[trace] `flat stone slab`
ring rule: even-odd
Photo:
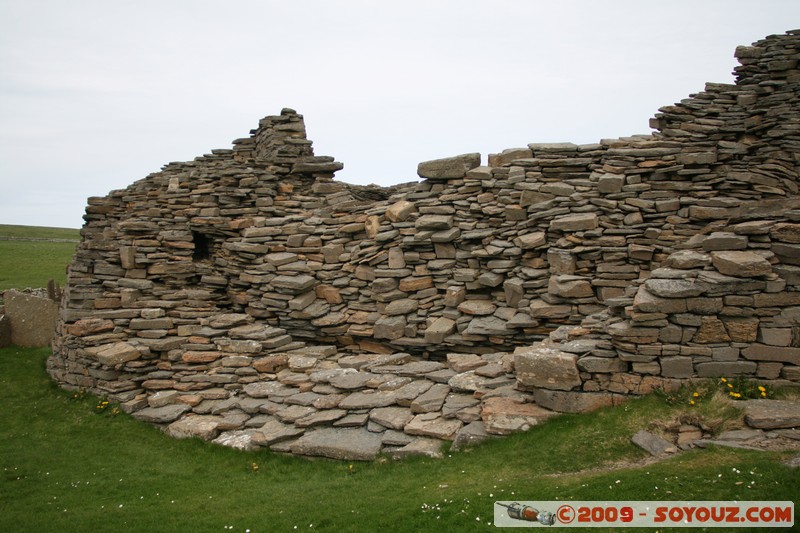
[[[211,442],[224,446],[241,450],[250,451],[255,449],[259,446],[252,439],[254,432],[253,430],[237,430],[233,431],[228,431],[221,434]]]
[[[194,416],[187,416],[170,424],[167,428],[166,433],[174,438],[187,438],[198,437],[204,440],[212,440],[217,436],[219,423],[221,422],[222,418],[218,416],[208,415],[198,415]]]
[[[252,436],[252,443],[262,446],[269,446],[283,441],[290,440],[303,434],[305,430],[288,424],[284,424],[275,419],[271,419],[260,428],[255,431]]]
[[[145,422],[161,424],[162,423],[170,423],[176,420],[185,413],[193,408],[189,405],[185,404],[171,404],[165,406],[153,408],[149,407],[136,412],[132,416],[137,419]]]
[[[325,428],[314,431],[308,432],[292,444],[290,448],[292,453],[300,455],[321,456],[341,460],[361,460],[368,461],[376,458],[382,447],[382,439],[380,434],[370,432],[365,429],[331,428]]]
[[[370,413],[370,420],[375,422],[387,428],[401,430],[415,417],[408,408],[398,407],[385,407],[373,409]]]
[[[423,413],[414,417],[414,419],[405,426],[405,433],[412,435],[427,436],[445,440],[453,440],[456,433],[461,427],[463,423],[459,420],[442,418],[438,413]]]
[[[512,398],[494,397],[484,401],[481,416],[484,424],[484,428],[487,433],[498,435],[509,435],[516,432],[525,431],[559,414],[531,403],[521,403]]]
[[[751,427],[761,429],[786,429],[800,427],[800,403],[783,400],[749,400],[744,404],[745,412],[745,422]]]
[[[451,449],[458,451],[492,438],[492,435],[486,432],[483,421],[477,420],[466,425],[458,431],[453,442]]]
[[[411,456],[425,456],[438,459],[443,458],[442,445],[443,444],[441,440],[425,438],[418,438],[399,449],[392,451],[391,456],[395,459],[400,459]]]
[[[676,446],[670,442],[645,430],[639,430],[631,439],[632,442],[649,453],[654,456],[662,456],[673,453],[676,453],[678,450]]]

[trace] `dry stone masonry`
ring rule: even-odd
[[[798,171],[800,159],[800,30],[736,49],[735,84],[707,84],[704,91],[660,110],[651,123],[654,133],[587,144],[534,144],[489,155],[487,165],[474,153],[419,164],[421,181],[387,188],[347,185],[332,178],[343,165],[330,157],[314,156],[302,117],[290,108],[262,120],[250,136],[190,162],[174,163],[120,191],[89,199],[81,241],[71,267],[48,372],[66,388],[84,388],[118,401],[137,418],[162,425],[175,437],[196,436],[237,447],[264,446],[274,450],[347,459],[371,459],[379,453],[437,455],[443,440],[463,446],[486,437],[523,430],[561,412],[585,411],[695,378],[741,375],[773,382],[800,382],[800,205]]]

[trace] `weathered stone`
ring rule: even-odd
[[[381,449],[381,436],[363,429],[335,428],[324,428],[308,432],[290,445],[291,453],[302,455],[321,456],[339,460],[351,461],[358,460],[368,461],[375,459]]]
[[[800,426],[800,405],[796,402],[785,400],[749,400],[744,402],[745,416],[745,422],[751,427],[761,429],[796,428]]]
[[[406,408],[396,407],[386,407],[384,408],[377,408],[370,411],[369,416],[370,420],[375,422],[387,428],[401,430],[415,417],[410,410]]]
[[[465,333],[472,335],[504,335],[508,331],[506,327],[506,321],[495,316],[473,318],[469,323],[465,331]]]
[[[411,402],[410,407],[412,413],[423,413],[440,411],[445,400],[450,392],[450,385],[436,383],[426,391],[418,396]]]
[[[490,434],[505,435],[521,431],[525,431],[558,414],[531,403],[521,403],[511,398],[494,397],[484,400],[481,415],[485,431]]]
[[[285,424],[275,419],[271,419],[254,432],[252,436],[253,443],[262,446],[270,446],[274,444],[293,439],[303,434],[305,430],[290,424]]]
[[[514,363],[518,384],[523,387],[534,388],[541,388],[555,390],[570,390],[582,384],[577,366],[577,359],[575,355],[562,352],[555,348],[535,345],[528,348],[518,348],[514,353]]]
[[[418,438],[398,449],[390,451],[391,455],[394,459],[401,459],[412,456],[424,456],[437,459],[443,458],[442,444],[441,440],[425,438]]]
[[[456,325],[455,321],[444,317],[439,317],[425,330],[425,342],[434,345],[442,343],[449,335],[455,333]]]
[[[102,346],[95,348],[87,348],[86,352],[90,355],[94,356],[100,363],[106,366],[111,367],[124,363],[138,359],[141,355],[141,351],[137,348],[129,343],[125,342],[118,342],[111,344]]]
[[[748,241],[747,237],[728,232],[714,232],[703,240],[703,248],[705,251],[728,250],[743,250],[747,248]]]
[[[593,213],[581,213],[577,214],[568,215],[554,219],[550,222],[550,231],[574,232],[598,228],[599,222],[597,215]]]
[[[707,266],[711,264],[712,260],[710,255],[693,250],[681,250],[670,254],[662,266],[677,269],[689,269]]]
[[[471,153],[452,157],[428,161],[419,163],[417,173],[420,177],[435,180],[461,178],[465,176],[469,170],[473,169],[480,166],[480,154],[476,153]]]
[[[678,452],[677,447],[670,442],[645,430],[639,430],[631,439],[632,442],[649,453],[654,456],[662,456]]]
[[[422,215],[415,221],[415,227],[420,230],[429,230],[436,231],[449,229],[453,224],[453,217],[444,215]]]
[[[718,251],[711,253],[712,261],[714,266],[720,273],[731,276],[744,277],[756,277],[768,275],[773,271],[770,263],[763,256],[753,252],[737,251]]]
[[[408,219],[416,210],[414,203],[406,200],[399,200],[386,209],[385,215],[388,220],[392,222],[402,222]]]
[[[488,300],[467,300],[458,305],[458,310],[468,315],[476,315],[480,316],[493,314],[497,308],[495,304]]]
[[[170,404],[164,406],[155,408],[149,407],[133,413],[133,417],[139,420],[152,423],[160,424],[173,422],[185,413],[192,409],[190,405],[184,404]]]
[[[49,345],[54,335],[56,322],[58,318],[58,303],[50,299],[23,293],[14,289],[3,292],[5,313],[11,325],[11,342],[15,345],[23,347],[40,347]]]
[[[222,418],[218,416],[206,415],[197,415],[195,416],[187,416],[170,424],[166,429],[167,434],[175,438],[187,438],[198,437],[207,441],[213,440],[219,433],[218,427]]]
[[[493,437],[486,432],[482,420],[476,420],[462,427],[457,433],[451,446],[451,450],[459,451],[464,450],[470,447],[481,443]]]
[[[463,423],[459,420],[442,418],[438,413],[424,413],[416,415],[405,427],[404,430],[407,434],[412,435],[428,436],[443,440],[453,440],[457,431],[462,427]]]
[[[551,411],[567,413],[580,413],[593,411],[600,408],[616,405],[614,396],[610,393],[592,392],[562,391],[558,391],[542,389],[537,389],[533,392],[535,403],[541,407]]]
[[[705,289],[693,280],[671,279],[648,279],[644,284],[648,291],[656,296],[664,298],[686,298],[700,296]]]
[[[548,287],[548,293],[564,298],[589,298],[594,296],[594,290],[589,280],[583,277],[568,275],[550,276]]]
[[[523,249],[532,249],[544,246],[547,242],[545,232],[534,232],[522,235],[521,235],[514,240],[515,245]]]

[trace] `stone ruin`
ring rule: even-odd
[[[71,265],[48,373],[65,388],[83,388],[118,402],[138,419],[160,424],[174,437],[197,436],[229,445],[348,459],[371,459],[379,453],[437,455],[442,441],[453,441],[456,448],[488,436],[523,430],[559,412],[582,412],[698,378],[741,375],[775,384],[800,382],[800,68],[800,29],[736,48],[735,84],[709,83],[702,92],[660,110],[649,124],[656,132],[590,144],[532,144],[490,155],[485,166],[477,153],[420,163],[420,182],[387,187],[349,185],[332,179],[343,164],[314,154],[301,115],[289,109],[263,119],[249,137],[189,162],[173,163],[126,188],[88,201],[81,241]]]

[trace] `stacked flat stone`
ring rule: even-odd
[[[342,165],[331,157],[315,156],[301,116],[289,109],[262,120],[249,137],[187,163],[173,163],[124,189],[88,201],[81,243],[72,264],[49,372],[62,386],[85,388],[123,402],[132,413],[169,407],[171,427],[233,410],[252,438],[256,423],[291,425],[292,437],[264,443],[301,454],[319,426],[333,429],[337,414],[359,416],[361,430],[375,437],[394,430],[418,436],[413,430],[382,424],[372,409],[409,409],[417,398],[396,397],[377,377],[358,382],[363,373],[411,378],[438,390],[463,391],[436,372],[462,372],[449,361],[461,356],[489,368],[510,401],[492,397],[493,385],[474,387],[467,415],[446,417],[445,408],[404,413],[468,424],[476,414],[531,407],[577,412],[694,378],[739,374],[772,381],[800,381],[800,321],[796,299],[800,268],[797,154],[800,150],[798,32],[788,32],[739,49],[736,84],[707,84],[706,90],[660,111],[651,123],[657,132],[584,145],[537,143],[490,155],[486,166],[475,152],[419,164],[421,181],[389,188],[352,186],[332,180]],[[345,405],[289,404],[324,411],[307,427],[282,412],[285,396],[295,402],[340,396]],[[312,378],[330,370],[352,376],[353,390]],[[392,372],[375,372],[375,360],[401,358]],[[235,430],[205,418],[208,437]],[[395,403],[355,407],[366,393]],[[437,369],[403,376],[402,364]],[[364,358],[364,366],[348,366],[352,358]],[[436,438],[457,438],[459,429]],[[400,446],[381,439],[381,448]]]

